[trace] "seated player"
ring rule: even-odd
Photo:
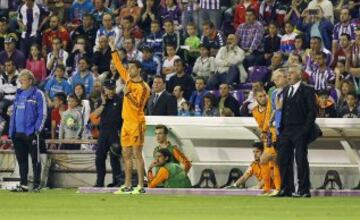
[[[155,177],[150,169],[148,172],[148,179],[149,183],[148,188],[154,188],[161,184],[166,188],[191,188],[191,183],[186,173],[180,165],[175,163],[171,162],[171,152],[167,149],[163,148],[156,151],[156,167],[159,169]]]
[[[253,144],[254,149],[253,152],[254,156],[254,160],[247,169],[245,173],[232,185],[230,186],[225,187],[228,188],[236,188],[242,186],[243,184],[244,186],[248,179],[249,179],[253,176],[255,176],[258,182],[258,183],[254,188],[258,189],[262,189],[264,185],[263,181],[262,180],[262,171],[260,163],[260,158],[264,150],[264,146],[262,142],[257,142]]]
[[[171,142],[167,140],[168,131],[169,133],[168,128],[164,125],[157,125],[155,128],[155,133],[157,141],[159,145],[154,149],[153,153],[154,159],[153,163],[149,166],[149,170],[151,170],[155,167],[157,163],[156,158],[156,154],[158,150],[163,149],[168,149],[171,155],[170,161],[174,163],[179,164],[184,170],[187,173],[191,167],[191,163],[188,159],[181,151],[176,145],[171,144]]]
[[[270,120],[271,116],[271,103],[264,89],[257,89],[254,93],[258,106],[253,109],[252,114],[258,125],[259,129],[261,133],[260,138],[264,145],[264,152],[261,157],[260,162],[263,171],[262,176],[264,184],[264,193],[270,196],[277,195],[280,190],[281,185],[280,174],[279,168],[276,162],[276,158],[277,154],[273,144],[276,142],[276,130],[274,126],[271,126]],[[271,192],[271,176],[274,176],[275,191]]]

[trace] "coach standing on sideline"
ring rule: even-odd
[[[113,182],[107,186],[109,187],[119,187],[121,183],[120,182],[121,173],[120,156],[121,150],[119,145],[120,141],[119,136],[122,125],[122,118],[118,116],[121,115],[122,109],[123,97],[115,93],[116,86],[116,82],[112,80],[104,81],[104,91],[102,95],[102,105],[93,112],[94,116],[100,116],[100,134],[98,140],[98,147],[96,151],[96,161],[97,179],[95,187],[104,187],[104,182],[106,171],[106,160],[109,150],[111,151],[110,156],[110,163],[112,168]]]
[[[10,124],[9,134],[13,142],[20,173],[20,185],[13,191],[22,192],[28,192],[28,154],[30,153],[32,159],[32,163],[34,176],[33,191],[35,192],[39,192],[40,188],[41,168],[39,142],[39,135],[43,128],[47,117],[47,105],[45,97],[42,91],[41,91],[34,86],[35,79],[31,71],[25,69],[20,72],[19,79],[22,88],[17,89],[13,113],[11,117]],[[35,140],[37,144],[34,144]]]
[[[281,197],[292,196],[292,194],[295,190],[293,168],[294,150],[295,148],[295,157],[298,170],[299,189],[298,190],[297,195],[301,197],[311,197],[310,190],[309,164],[307,156],[308,152],[308,144],[313,140],[320,135],[315,123],[316,113],[316,105],[314,89],[306,85],[301,82],[302,76],[302,68],[299,66],[289,68],[290,85],[285,88],[282,111],[282,118],[280,128],[280,135],[278,151],[278,163],[280,167],[280,171],[282,182],[281,190],[278,196]]]

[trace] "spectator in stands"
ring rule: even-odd
[[[194,116],[199,116],[203,115],[204,105],[204,96],[205,96],[209,93],[207,92],[209,91],[205,90],[206,84],[206,82],[204,78],[202,77],[197,77],[195,81],[195,91],[193,91],[191,96],[189,100],[191,107],[193,108]]]
[[[162,148],[156,152],[155,157],[156,161],[152,167],[156,166],[158,170],[155,177],[153,174],[151,169],[149,169],[147,177],[149,181],[148,188],[154,188],[163,183],[164,188],[191,188],[191,183],[186,173],[182,167],[178,164],[171,162],[171,152],[167,149]]]
[[[94,17],[95,21],[97,25],[97,26],[101,26],[102,20],[104,14],[112,14],[112,10],[110,8],[106,7],[106,1],[104,0],[94,0],[94,9],[91,13]]]
[[[17,50],[16,47],[17,38],[16,34],[12,33],[10,34],[8,34],[4,41],[4,51],[1,51],[0,54],[0,62],[1,68],[2,70],[4,63],[5,65],[5,61],[10,59],[11,60],[13,61],[17,69],[23,69],[25,66],[26,59],[24,54],[21,50]]]
[[[99,41],[99,45],[96,47],[95,48],[95,52],[93,56],[93,68],[96,68],[100,75],[104,72],[109,70],[111,58],[111,50],[108,44],[108,38],[104,35],[100,37]]]
[[[83,116],[84,126],[87,126],[89,119],[91,111],[90,102],[88,98],[88,95],[86,95],[85,90],[85,86],[82,84],[77,84],[74,89],[73,92],[73,93],[81,102],[81,106],[80,104],[82,114]]]
[[[295,36],[295,40],[294,44],[295,48],[293,52],[294,53],[298,55],[302,58],[304,55],[305,51],[304,48],[305,50],[305,45],[304,38],[302,34]]]
[[[90,14],[94,9],[94,8],[93,4],[91,0],[77,0],[73,2],[69,10],[69,16],[68,20],[75,25],[77,25],[82,22],[81,21],[84,15],[86,14]]]
[[[345,106],[340,109],[338,114],[340,118],[359,118],[360,116],[360,108],[358,102],[358,98],[356,94],[354,93],[348,93],[346,96],[346,106]]]
[[[269,34],[265,36],[264,41],[264,56],[265,64],[270,64],[271,56],[272,58],[273,53],[279,51],[280,49],[280,45],[281,37],[278,33],[278,29],[276,24],[274,23],[269,23],[268,30],[269,28]]]
[[[246,9],[246,22],[240,25],[236,31],[236,35],[239,43],[240,48],[245,51],[245,59],[243,63],[246,70],[247,68],[255,64],[256,57],[260,56],[261,44],[264,33],[264,29],[262,25],[259,21],[256,21],[256,15],[255,11],[251,9]]]
[[[210,21],[213,25],[216,30],[220,29],[222,22],[222,12],[220,2],[222,1],[218,0],[201,0],[199,1],[200,5],[200,12],[199,23],[202,24],[207,21]],[[204,32],[204,30],[200,30],[200,32]],[[204,25],[203,28],[205,28]]]
[[[73,47],[73,45],[80,36],[82,36],[86,38],[86,43],[87,41],[91,49],[92,48],[96,45],[95,44],[97,30],[94,24],[95,23],[95,19],[93,15],[89,14],[85,14],[83,17],[83,19],[82,24],[75,29],[72,33],[71,35],[71,39],[70,46]]]
[[[240,0],[236,6],[235,5],[234,14],[234,22],[233,20],[235,31],[241,24],[245,23],[245,18],[246,10],[249,8],[253,9],[256,13],[256,14],[258,17],[260,4],[259,4],[258,0]]]
[[[314,9],[317,7],[321,7],[322,11],[323,9],[324,17],[327,19],[332,23],[334,23],[334,11],[332,2],[328,0],[311,0],[313,1],[309,2],[307,9],[309,10]]]
[[[177,59],[174,63],[174,67],[175,69],[176,75],[172,76],[169,81],[168,84],[168,88],[167,88],[169,92],[173,90],[175,86],[180,85],[184,90],[184,96],[186,100],[189,100],[191,94],[195,87],[193,78],[188,74],[186,74],[184,70],[185,66],[185,62],[181,59]]]
[[[110,151],[110,162],[112,170],[112,176],[113,182],[108,186],[113,187],[117,186],[118,188],[121,184],[120,179],[121,175],[120,154],[121,150],[119,144],[120,143],[119,136],[123,122],[121,117],[120,117],[122,110],[123,99],[122,95],[116,95],[116,82],[111,80],[107,80],[104,84],[104,92],[101,99],[102,99],[101,105],[95,110],[93,114],[98,117],[100,117],[100,135],[98,139],[98,147],[96,151],[96,159],[95,161],[97,173],[97,178],[95,187],[104,187],[104,180],[106,172],[106,160],[108,152]]]
[[[219,86],[220,96],[218,103],[220,115],[221,115],[224,109],[225,108],[229,108],[234,114],[234,116],[240,116],[239,109],[240,111],[240,107],[238,102],[230,93],[230,89],[228,84],[227,84],[224,83]]]
[[[185,54],[185,59],[189,65],[193,66],[193,65],[200,54],[199,54],[201,42],[200,38],[197,36],[196,31],[196,27],[194,23],[188,23],[186,27],[186,31],[188,36],[185,40],[185,46],[184,44]]]
[[[122,35],[118,44],[118,47],[122,44],[120,43],[124,44],[124,40],[127,38],[131,38],[135,39],[135,46],[137,47],[143,39],[143,32],[134,22],[134,18],[131,16],[125,16],[121,21],[121,27]]]
[[[193,75],[197,77],[203,77],[206,83],[208,81],[209,77],[215,74],[215,58],[211,56],[210,55],[210,48],[202,44],[200,46],[200,56],[197,58],[195,63],[193,67]]]
[[[339,45],[339,43],[340,39],[343,34],[347,34],[352,42],[354,42],[356,37],[355,30],[355,25],[351,23],[351,19],[350,10],[347,8],[343,8],[342,10],[341,8],[340,18],[340,22],[337,23],[334,27],[333,31],[332,52],[334,55],[337,50]]]
[[[173,21],[174,22],[175,30],[179,31],[180,30],[182,29],[181,22],[181,16],[182,14],[180,9],[175,0],[166,0],[164,6],[160,8],[160,12],[159,14],[161,18],[161,20],[165,20],[168,19]]]
[[[13,142],[17,161],[19,165],[20,177],[20,185],[14,190],[17,192],[24,192],[28,191],[28,158],[30,153],[32,159],[33,175],[33,191],[38,193],[40,189],[41,173],[41,167],[39,143],[34,145],[32,141],[39,141],[39,134],[42,132],[47,116],[46,100],[44,94],[34,86],[35,79],[32,73],[28,70],[22,70],[19,76],[19,80],[21,85],[21,88],[17,90],[15,101],[13,107],[13,112],[11,116],[10,124],[9,135]]]
[[[174,95],[177,101],[177,108],[179,113],[182,108],[182,104],[186,101],[183,95],[184,93],[184,91],[182,87],[180,86],[175,86],[172,94]]]
[[[47,68],[50,72],[50,76],[54,76],[53,75],[57,66],[59,65],[63,65],[65,66],[69,55],[68,52],[67,52],[61,48],[61,40],[58,38],[53,38],[52,41],[52,50],[47,56]]]
[[[143,79],[149,83],[151,83],[152,82],[155,75],[160,75],[161,73],[161,61],[157,58],[159,57],[153,56],[152,48],[145,46],[142,50],[143,58],[141,63],[142,65]]]
[[[301,31],[305,34],[306,41],[308,42],[314,37],[319,37],[324,46],[327,50],[331,50],[332,38],[333,29],[334,27],[330,20],[324,17],[324,13],[323,9],[319,6],[314,8],[305,10],[302,15],[303,19],[297,25],[297,29]]]
[[[300,21],[302,12],[306,9],[307,5],[307,3],[303,0],[292,0],[290,7],[288,7],[284,20],[286,22],[290,21],[292,24],[296,24]]]
[[[208,81],[208,87],[212,89],[217,88],[220,84],[225,83],[231,85],[236,84],[240,81],[241,82],[245,82],[247,78],[247,74],[243,66],[243,61],[245,57],[245,53],[237,44],[237,40],[235,34],[230,34],[227,39],[227,43],[226,46],[220,48],[216,56],[215,60],[215,64],[217,68],[216,73],[211,76]]]
[[[30,70],[33,73],[36,80],[36,85],[43,85],[45,78],[47,77],[46,66],[45,60],[42,58],[41,53],[40,46],[37,44],[33,44],[30,49],[30,52],[29,57],[26,61],[26,69]]]
[[[121,9],[119,15],[120,19],[121,19],[127,16],[132,16],[134,18],[134,22],[137,24],[141,17],[141,9],[140,7],[136,5],[136,0],[127,0],[126,2],[126,6]]]
[[[316,54],[315,59],[317,67],[318,68],[314,71],[310,73],[310,81],[313,86],[314,84],[314,87],[315,91],[326,90],[328,90],[334,87],[335,79],[335,75],[332,69],[326,65],[326,60],[327,56],[324,52],[320,52]]]
[[[341,89],[341,87],[342,81],[347,80],[348,80],[352,82],[356,82],[356,78],[346,70],[345,65],[346,61],[344,60],[339,60],[336,64],[336,66],[334,70],[335,76],[335,88],[339,90]]]
[[[222,32],[218,31],[218,30],[215,26],[211,21],[204,21],[206,22],[202,23],[203,30],[203,34],[201,38],[201,44],[209,48],[210,48],[210,55],[215,57],[218,51],[221,47],[225,46],[226,42],[226,41],[225,37]]]
[[[283,26],[284,22],[284,18],[286,13],[286,6],[282,1],[274,0],[265,0],[260,4],[259,13],[259,17],[261,22],[266,26],[271,22],[275,22],[279,26]]]
[[[156,5],[155,0],[146,0],[146,3],[142,9],[142,14],[140,22],[140,26],[143,31],[144,31],[146,35],[148,35],[152,32],[151,30],[151,26],[154,21],[158,21],[160,17],[159,14],[159,5]]]
[[[65,70],[65,66],[61,64],[57,66],[55,71],[54,76],[50,77],[45,86],[45,91],[48,99],[48,104],[50,107],[54,104],[52,101],[57,93],[64,93],[68,96],[72,91],[70,84],[68,83],[66,78],[64,78]]]
[[[321,41],[322,42],[320,37],[315,36],[311,38],[310,43],[310,48],[306,50],[304,56],[303,61],[305,65],[305,70],[309,76],[311,72],[315,71],[317,67],[315,61],[315,56],[320,52],[324,52],[327,56],[326,61],[326,65],[329,66],[330,66],[332,58],[331,52],[325,48],[324,49],[321,45]]]
[[[175,75],[176,73],[174,65],[175,60],[176,60],[180,59],[180,57],[176,55],[176,46],[171,44],[167,45],[166,46],[166,53],[167,55],[163,63],[162,68],[162,74],[165,75],[166,79],[166,81],[169,81],[171,77]]]
[[[59,17],[55,15],[50,16],[49,28],[44,31],[43,30],[42,38],[42,42],[43,50],[46,52],[43,54],[47,54],[51,50],[52,46],[52,38],[53,40],[55,36],[56,37],[60,39],[62,44],[62,48],[66,49],[69,42],[70,38],[69,34],[65,27],[62,26]]]
[[[252,82],[252,88],[248,95],[247,99],[244,101],[242,106],[241,107],[241,116],[243,116],[247,117],[252,116],[252,112],[254,108],[257,104],[255,98],[255,94],[254,96],[255,91],[264,89],[264,84],[260,81],[254,81],[256,82]]]
[[[294,27],[290,22],[286,22],[288,23],[285,23],[285,34],[281,37],[280,46],[280,50],[287,58],[291,52],[295,50],[295,39],[297,35],[294,31]]]
[[[80,58],[85,57],[89,59],[92,55],[93,53],[92,49],[88,43],[85,36],[79,36],[74,43],[73,47],[70,53],[66,62],[67,70],[68,73],[71,73],[77,70],[78,70],[78,63]]]
[[[153,90],[153,92],[151,95],[147,104],[147,109],[146,114],[149,115],[177,115],[177,102],[175,96],[174,96],[170,93],[166,91],[166,82],[163,77],[159,76],[155,76],[154,79],[152,86]]]
[[[4,42],[7,35],[8,33],[9,35],[9,30],[8,21],[7,17],[1,17],[0,20],[0,51],[3,51],[4,49]]]
[[[21,38],[20,45],[21,50],[27,58],[30,48],[33,43],[37,43],[39,39],[38,33],[41,32],[44,25],[48,21],[49,17],[48,18],[49,13],[46,8],[34,2],[34,0],[25,0],[25,3],[19,7],[18,12],[18,19],[17,19],[21,34]]]
[[[160,29],[160,25],[159,21],[155,20],[151,22],[150,30],[151,34],[150,32],[144,39],[143,45],[149,47],[150,49],[151,47],[153,51],[155,56],[156,56],[161,60],[163,56],[163,34]]]
[[[98,46],[100,37],[104,35],[109,38],[114,38],[116,44],[119,42],[121,34],[120,29],[112,24],[112,15],[110,14],[104,14],[103,17],[102,21],[102,25],[98,30],[96,34],[96,36],[95,45]]]
[[[193,112],[190,104],[188,101],[186,101],[182,103],[178,112],[178,116],[188,117],[189,116],[193,116]]]
[[[72,77],[69,78],[69,83],[71,86],[73,90],[77,84],[83,84],[85,87],[85,93],[87,97],[91,92],[93,88],[94,82],[94,77],[92,73],[88,70],[89,66],[89,62],[87,58],[83,57],[79,59],[78,66],[78,71],[74,72],[72,76]]]
[[[219,111],[218,111],[216,99],[215,95],[209,93],[205,95],[203,99],[204,107],[204,108],[202,116],[209,117],[215,117],[220,115]]]
[[[166,149],[170,152],[171,156],[170,160],[172,162],[180,165],[187,174],[191,167],[192,166],[190,161],[178,147],[170,142],[168,139],[169,129],[164,125],[156,125],[155,128],[155,133],[157,144],[159,145],[154,148],[153,153],[154,160],[149,167],[149,171],[157,165],[156,158],[156,153],[161,149]]]
[[[180,39],[181,41],[180,35],[178,31],[175,31],[174,24],[175,23],[171,20],[167,19],[163,21],[163,24],[165,33],[162,38],[163,46],[163,51],[166,57],[168,55],[166,49],[167,49],[166,46],[170,44],[171,45],[175,45],[175,49],[176,53],[179,49],[180,47]]]
[[[347,57],[351,57],[351,52],[352,54],[351,47],[351,39],[349,35],[344,33],[340,37],[339,45],[335,51],[333,61],[331,66],[334,67],[337,65],[338,61],[341,61],[345,63]]]
[[[346,100],[347,94],[352,93],[356,93],[355,87],[351,80],[344,80],[342,81],[341,81],[339,89],[340,95],[337,103],[337,107],[336,107],[338,111],[344,107],[346,106]]]
[[[325,90],[322,90],[318,92],[317,111],[317,117],[320,118],[336,118],[337,116],[336,107],[335,109],[335,104],[329,97],[329,92]]]
[[[135,60],[141,62],[142,62],[143,56],[142,52],[135,47],[135,40],[132,38],[128,38],[124,40],[124,49],[126,50],[127,54],[127,60],[130,61]]]
[[[14,63],[12,60],[7,60],[5,63],[5,70],[3,74],[1,75],[0,80],[0,93],[3,93],[4,97],[4,99],[11,101],[11,102],[15,100],[15,97],[17,89],[18,88],[20,87],[20,83],[18,79],[19,72],[18,72]]]
[[[51,139],[55,139],[58,137],[59,133],[59,128],[61,120],[61,118],[63,114],[67,109],[67,96],[65,93],[61,92],[54,94],[54,107],[51,111]]]
[[[62,114],[61,119],[59,131],[59,139],[81,139],[82,131],[84,125],[83,122],[83,117],[81,109],[81,100],[79,99],[74,95],[69,95],[68,98],[68,109]],[[79,145],[66,144],[62,144],[60,149],[78,149]]]
[[[97,78],[104,82],[108,80],[112,80],[116,82],[116,94],[120,94],[121,93],[124,86],[124,83],[120,77],[119,74],[116,69],[112,61],[111,60],[109,71],[102,74]]]

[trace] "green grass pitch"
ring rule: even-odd
[[[195,220],[234,220],[238,219],[251,220],[284,220],[299,219],[330,220],[334,219],[347,220],[360,220],[360,197],[314,197],[310,199],[252,197],[244,196],[197,196],[135,195],[89,194],[79,194],[74,190],[47,190],[40,193],[13,193],[6,191],[0,191],[0,220],[19,220],[23,219],[30,220],[39,220],[46,219],[51,220],[60,219],[89,220],[96,219],[153,220],[184,220],[188,219]]]

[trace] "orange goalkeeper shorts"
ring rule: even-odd
[[[124,147],[142,147],[144,143],[144,137],[146,129],[146,125],[145,122],[135,122],[137,123],[132,122],[128,122],[124,121],[122,126],[121,135],[121,146]]]

